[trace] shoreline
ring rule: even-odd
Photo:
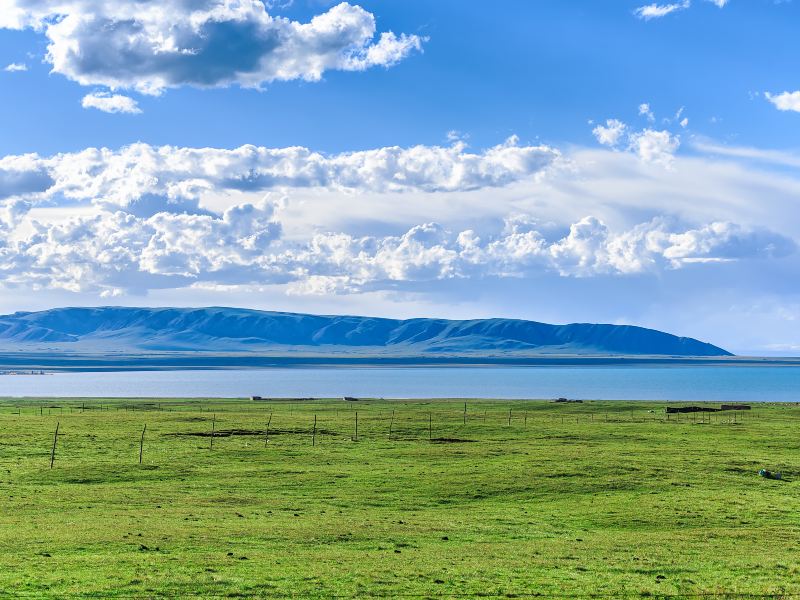
[[[254,370],[300,368],[330,369],[345,368],[450,368],[543,367],[721,367],[800,367],[800,358],[790,357],[705,357],[574,355],[502,356],[411,356],[271,355],[200,353],[163,353],[114,355],[12,352],[0,352],[0,371],[14,372],[25,371],[45,371],[49,373],[82,372],[177,371],[184,370]]]

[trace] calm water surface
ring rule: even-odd
[[[605,366],[601,367],[381,368],[284,368],[248,370],[202,371],[162,371],[0,376],[0,396],[129,397],[243,397],[254,395],[269,397],[327,397],[352,396],[398,398],[464,397],[513,399],[566,397],[578,399],[704,400],[715,401],[800,401],[800,367],[682,367]]]

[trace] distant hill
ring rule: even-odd
[[[62,308],[38,312],[20,312],[0,317],[0,349],[7,351],[58,351],[93,352],[114,351],[136,353],[169,351],[218,353],[245,352],[381,355],[385,356],[478,355],[658,355],[688,357],[732,356],[721,348],[693,339],[635,326],[592,324],[553,325],[530,321],[507,319],[484,319],[461,321],[425,318],[405,320],[350,316],[324,316],[227,308],[147,308],[101,307],[97,308]]]

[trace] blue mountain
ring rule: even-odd
[[[99,307],[95,308],[61,308],[38,312],[20,312],[0,317],[0,349],[7,351],[60,351],[87,352],[119,351],[135,353],[165,351],[222,353],[237,352],[340,354],[411,356],[432,355],[530,355],[553,354],[578,355],[662,355],[686,357],[731,356],[719,347],[693,339],[635,326],[596,324],[555,325],[514,319],[483,319],[459,321],[428,318],[404,320],[351,316],[325,316],[216,307],[208,308],[151,308]]]

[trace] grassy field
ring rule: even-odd
[[[665,417],[664,404],[620,402],[557,404],[546,402],[467,401],[430,401],[367,401],[117,400],[0,400],[0,595],[36,597],[467,597],[587,597],[800,595],[800,406],[766,404],[747,414],[717,413],[703,422],[691,415]],[[767,480],[756,475],[760,467],[783,471],[784,481]],[[60,425],[52,470],[51,454],[56,424]],[[139,465],[140,442],[145,424],[142,461]]]

